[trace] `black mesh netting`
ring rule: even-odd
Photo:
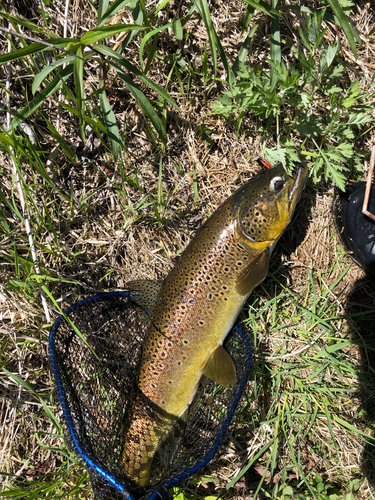
[[[120,463],[124,422],[136,376],[143,339],[147,329],[148,318],[141,308],[134,303],[129,292],[116,292],[89,298],[69,308],[56,322],[51,331],[50,340],[50,357],[60,403],[62,408],[68,444],[87,464],[96,499],[108,499],[171,498],[171,488],[181,487],[186,480],[207,464],[217,450],[232,418],[248,378],[251,360],[250,344],[244,332],[237,327],[232,330],[224,345],[234,361],[237,369],[237,383],[233,389],[226,389],[203,377],[197,394],[190,408],[187,423],[177,451],[167,465],[156,455],[152,467],[151,486],[146,490],[138,488],[126,475]]]

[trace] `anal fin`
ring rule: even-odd
[[[233,387],[236,381],[236,369],[233,360],[225,349],[220,345],[213,351],[212,351],[205,363],[202,370],[203,374],[212,380],[226,387]]]
[[[174,422],[171,428],[162,436],[160,444],[158,448],[159,457],[161,462],[162,466],[165,467],[173,460],[176,454],[185,430],[186,423],[188,416],[189,407],[187,407]]]

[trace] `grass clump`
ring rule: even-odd
[[[361,91],[359,79],[353,80],[346,89],[340,81],[345,74],[345,65],[342,61],[339,41],[327,45],[323,40],[328,28],[322,25],[326,12],[325,8],[307,15],[306,26],[298,28],[298,44],[286,47],[291,52],[292,58],[288,65],[282,60],[269,59],[270,69],[256,68],[239,62],[236,74],[237,78],[231,87],[223,93],[211,107],[213,113],[236,120],[235,131],[239,134],[245,113],[255,116],[262,120],[258,130],[264,142],[264,157],[272,163],[281,161],[286,171],[292,171],[295,164],[301,157],[306,159],[311,170],[311,179],[316,184],[321,177],[343,190],[349,173],[354,171],[357,175],[362,172],[363,153],[355,149],[354,142],[360,134],[360,129],[372,121],[371,114],[370,93]]]

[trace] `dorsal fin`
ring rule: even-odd
[[[136,280],[136,281],[127,282],[126,286],[131,293],[132,299],[150,316],[156,303],[157,298],[159,294],[163,281],[149,280]]]
[[[248,294],[254,288],[263,281],[266,276],[268,271],[269,263],[270,252],[267,250],[265,250],[248,265],[237,278],[236,286],[236,290],[240,295],[244,296]]]

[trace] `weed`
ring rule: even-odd
[[[324,47],[323,41],[326,30],[323,25],[326,10],[308,15],[305,29],[299,27],[300,40],[304,48],[292,47],[295,63],[289,67],[282,61],[271,59],[269,70],[251,68],[240,61],[237,71],[238,80],[211,105],[212,113],[236,120],[236,133],[239,134],[245,113],[260,118],[261,124],[258,129],[263,135],[262,139],[265,143],[264,157],[272,163],[281,161],[288,172],[292,171],[295,163],[300,161],[301,156],[308,161],[313,182],[317,183],[321,177],[342,189],[350,172],[361,173],[363,157],[362,151],[355,151],[353,143],[361,127],[372,121],[369,102],[371,95],[360,90],[359,79],[352,82],[346,91],[339,82],[345,71],[345,65],[339,60],[340,46],[338,42]],[[277,144],[276,148],[266,144],[274,140]]]

